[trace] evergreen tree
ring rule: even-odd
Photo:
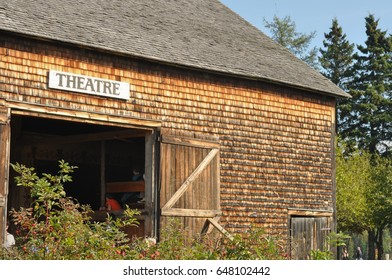
[[[321,72],[333,82],[344,90],[348,91],[348,83],[352,77],[352,69],[354,48],[354,44],[350,44],[338,23],[336,18],[332,20],[332,25],[328,34],[324,33],[325,40],[323,42],[324,49],[320,49],[321,56],[319,57],[319,61],[322,68]],[[339,135],[340,127],[345,128],[345,118],[350,112],[351,108],[350,104],[351,100],[341,98],[337,100],[337,130]]]
[[[384,154],[388,154],[391,150],[390,140],[392,139],[392,97],[391,86],[392,66],[391,53],[392,49],[391,38],[386,35],[386,31],[381,31],[378,27],[378,22],[372,14],[365,18],[367,39],[364,46],[360,45],[356,47],[360,51],[354,54],[353,80],[350,86],[352,98],[344,110],[345,113],[342,117],[343,126],[341,124],[340,136],[353,147],[356,146],[361,149],[366,149],[372,154],[379,153]]]
[[[347,83],[352,76],[351,67],[353,62],[354,44],[350,44],[338,23],[336,18],[332,20],[332,25],[328,34],[324,33],[325,40],[323,42],[324,49],[320,49],[321,56],[319,57],[319,61],[322,68],[321,72],[328,78],[337,85],[341,87],[343,90],[347,90]]]
[[[370,162],[372,169],[373,184],[366,184],[365,196],[367,209],[365,222],[368,235],[368,243],[369,259],[374,259],[377,246],[378,258],[382,257],[383,251],[382,236],[384,229],[392,222],[390,214],[391,208],[390,201],[392,192],[391,187],[390,157],[388,162],[381,164],[382,159],[377,155],[390,156],[392,149],[392,59],[392,39],[378,27],[378,22],[372,14],[365,18],[367,39],[364,45],[357,46],[358,51],[354,54],[353,75],[352,80],[346,85],[353,98],[340,108],[341,112],[339,131],[340,136],[348,145],[348,151],[354,151],[358,149],[367,151],[370,156]]]
[[[304,61],[309,65],[316,69],[318,68],[317,59],[317,47],[310,48],[310,43],[316,37],[316,32],[314,31],[309,34],[301,33],[297,32],[295,22],[288,16],[281,19],[274,14],[273,20],[270,22],[264,19],[264,26],[270,31],[272,39],[274,40],[287,49],[300,59]]]

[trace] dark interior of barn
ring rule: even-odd
[[[98,210],[102,205],[102,186],[109,182],[115,182],[130,181],[132,177],[132,170],[136,168],[143,172],[145,164],[145,131],[141,130],[114,126],[75,122],[71,121],[17,115],[12,117],[11,124],[11,163],[19,162],[29,167],[34,167],[38,175],[45,173],[55,174],[59,171],[58,162],[63,159],[71,165],[78,167],[72,175],[73,181],[64,185],[67,195],[77,199],[81,204],[89,204],[93,210]],[[15,172],[10,169],[10,190],[9,209],[29,206],[30,201],[25,191],[15,185],[14,180]]]

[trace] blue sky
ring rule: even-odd
[[[324,33],[329,33],[332,22],[332,19],[336,17],[348,39],[352,43],[363,45],[366,39],[365,28],[365,17],[372,13],[379,22],[379,29],[387,30],[388,35],[392,33],[392,0],[331,0],[327,1],[323,0],[222,0],[220,1],[249,22],[268,35],[268,30],[264,27],[263,18],[270,22],[275,14],[280,18],[290,16],[295,23],[298,32],[305,33],[316,31],[317,35],[311,44],[318,48],[322,47],[322,42],[324,38]]]

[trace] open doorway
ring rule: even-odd
[[[81,204],[89,204],[94,211],[98,211],[105,204],[105,194],[109,191],[113,191],[112,195],[121,203],[121,198],[126,192],[133,191],[128,189],[108,189],[108,184],[122,182],[129,182],[133,180],[132,170],[137,169],[142,175],[146,173],[151,175],[151,171],[145,169],[151,167],[151,163],[146,164],[146,150],[149,150],[146,138],[149,132],[148,130],[70,121],[21,115],[13,115],[11,119],[11,163],[18,162],[30,167],[34,167],[39,175],[44,172],[54,174],[58,171],[58,160],[64,160],[74,166],[78,167],[72,175],[73,182],[65,186],[67,195],[77,199]],[[13,180],[14,174],[11,170],[9,185],[8,209],[30,206],[29,197],[24,189],[16,186]],[[143,214],[145,203],[144,199],[137,199],[132,202],[132,207],[140,209]],[[145,188],[152,188],[141,178],[144,182],[134,191],[140,193],[145,192]],[[142,222],[138,234],[144,237],[146,233]]]

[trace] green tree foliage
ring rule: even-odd
[[[322,68],[322,73],[333,82],[344,90],[348,92],[348,84],[352,79],[352,68],[353,62],[354,44],[350,44],[338,23],[337,19],[333,19],[331,28],[329,33],[324,33],[325,39],[323,42],[323,48],[320,49],[320,54],[319,61]],[[337,129],[338,133],[345,128],[344,124],[344,116],[346,116],[350,113],[351,107],[351,99],[341,98],[337,100]]]
[[[375,245],[378,250],[378,258],[382,258],[383,252],[383,232],[388,226],[392,224],[392,160],[378,155],[373,155],[368,152],[356,150],[348,156],[344,156],[342,149],[338,149],[337,156],[337,167],[336,171],[337,191],[337,218],[339,230],[360,233],[364,231],[368,232],[369,259],[375,259]]]
[[[367,39],[364,46],[361,45],[357,46],[359,51],[354,54],[353,78],[350,87],[350,92],[352,99],[342,111],[340,128],[340,137],[348,143],[351,150],[356,148],[369,150],[371,154],[379,153],[384,154],[390,154],[390,142],[392,135],[392,94],[391,90],[392,62],[391,56],[392,52],[391,38],[386,35],[386,31],[383,31],[378,28],[378,22],[372,14],[365,18]]]
[[[343,231],[347,231],[360,233],[366,229],[367,212],[366,191],[367,186],[374,184],[371,175],[372,165],[370,161],[370,155],[367,153],[362,154],[358,151],[347,157],[344,156],[344,148],[338,148],[336,154],[336,182],[337,186],[336,201],[337,220],[338,230]]]
[[[343,89],[347,91],[347,83],[351,80],[352,76],[351,68],[353,62],[354,44],[349,43],[347,39],[345,34],[339,24],[336,18],[332,20],[332,25],[329,33],[324,33],[325,40],[323,40],[323,48],[320,49],[320,54],[319,61],[322,68],[321,72],[328,78],[337,85]]]
[[[346,39],[337,21],[333,19],[330,33],[325,34],[324,47],[321,51],[320,63],[327,77],[352,95],[351,99],[337,101],[338,134],[345,143],[344,151],[346,158],[341,150],[337,152],[338,167],[337,172],[337,205],[338,227],[353,232],[367,231],[369,258],[374,258],[377,246],[379,259],[383,253],[382,240],[384,229],[392,223],[390,216],[391,183],[389,177],[391,173],[390,163],[392,130],[392,87],[391,83],[392,69],[392,50],[391,37],[378,28],[378,22],[372,14],[365,18],[367,38],[364,45],[357,46],[357,52],[353,54],[353,47]]]
[[[311,66],[316,69],[318,68],[317,61],[317,47],[310,48],[311,41],[315,38],[316,32],[314,31],[309,34],[301,33],[296,30],[296,25],[294,21],[288,16],[280,18],[274,15],[273,20],[270,22],[264,19],[264,26],[268,29],[271,34],[272,39],[279,43],[281,45],[289,50],[296,56]]]
[[[383,242],[383,234],[388,225],[392,225],[392,160],[389,158],[383,158],[379,156],[373,160],[373,166],[372,173],[374,181],[373,187],[368,189],[366,198],[368,203],[369,215],[371,216],[369,225],[373,225],[368,228],[369,238],[369,246],[371,252],[373,249],[373,244],[375,243],[378,253],[377,258],[381,259],[384,253]],[[374,257],[376,253],[370,252],[368,257]]]

